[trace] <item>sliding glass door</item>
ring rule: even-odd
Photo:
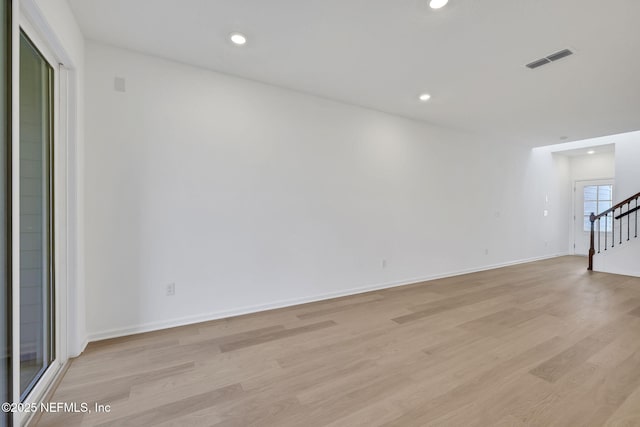
[[[53,68],[23,31],[20,37],[20,207],[20,391],[22,401],[44,373],[54,359],[54,325],[52,205],[52,175],[53,107]]]
[[[12,58],[17,61],[12,41],[12,0],[0,0],[0,112],[0,403],[22,401],[33,402],[40,398],[60,366],[56,353],[53,236],[54,223],[53,206],[53,163],[55,75],[50,63],[24,31],[19,34],[19,63],[15,69],[20,79],[19,91],[12,90]],[[18,425],[27,418],[0,410],[0,427]],[[12,117],[19,111],[19,120],[12,129]]]
[[[10,66],[11,62],[10,23],[10,0],[1,0],[0,11],[0,42],[2,59],[0,67],[0,205],[0,267],[0,403],[10,402],[11,386],[11,299],[9,273],[10,260],[9,221],[8,214],[10,210],[10,193],[9,189],[10,177],[10,145],[11,141],[10,124],[11,120],[10,95]],[[0,427],[5,427],[9,425],[9,414],[0,411]]]

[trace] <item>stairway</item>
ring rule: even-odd
[[[592,212],[590,218],[591,226],[588,270],[594,270],[594,259],[598,266],[597,271],[607,271],[622,274],[631,274],[640,270],[640,244],[631,245],[631,241],[638,239],[638,201],[640,194],[639,192],[603,212],[596,214]],[[608,271],[612,269],[617,271]]]

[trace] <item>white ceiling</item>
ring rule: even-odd
[[[640,0],[450,0],[448,7],[435,11],[423,0],[69,0],[87,38],[219,71],[445,126],[481,133],[532,145],[559,143],[561,135],[570,141],[640,129]],[[532,71],[523,65],[564,48],[572,48],[577,54]],[[232,46],[227,37],[233,30],[247,34],[249,41],[245,47]],[[424,104],[416,100],[420,92],[431,92],[432,100]]]

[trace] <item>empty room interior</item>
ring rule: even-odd
[[[640,2],[636,0],[320,0],[2,0],[0,11],[2,66],[0,70],[0,259],[0,427],[149,426],[640,426],[640,207]]]

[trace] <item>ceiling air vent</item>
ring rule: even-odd
[[[556,61],[558,60],[566,57],[573,54],[572,50],[566,49],[565,49],[548,56],[545,58],[551,61]]]
[[[563,49],[563,50],[556,52],[545,57],[532,62],[525,66],[531,69],[534,69],[566,57],[571,55],[574,53],[568,49]]]
[[[549,63],[550,62],[548,59],[544,58],[537,60],[526,65],[528,68],[533,69],[534,69]]]

